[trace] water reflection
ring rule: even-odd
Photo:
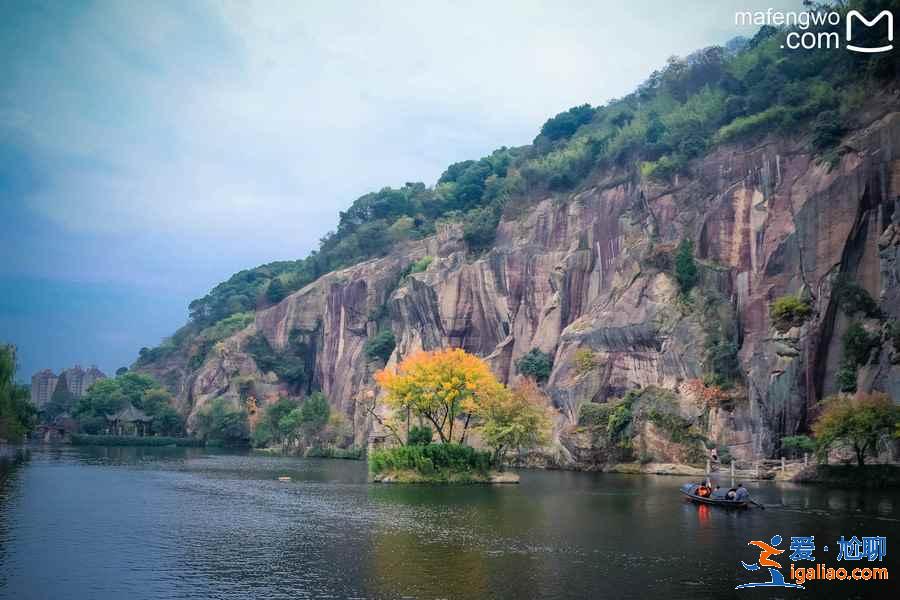
[[[36,449],[31,462],[4,473],[0,493],[0,598],[222,598],[500,598],[668,597],[716,598],[730,595],[736,582],[747,578],[738,561],[751,559],[746,541],[780,535],[815,535],[817,540],[835,540],[841,535],[883,535],[896,540],[900,525],[894,515],[898,492],[867,492],[765,483],[749,485],[754,496],[771,507],[766,510],[727,511],[684,502],[677,490],[682,478],[525,471],[518,486],[405,486],[368,484],[364,462],[296,459],[189,448],[63,448]],[[884,589],[873,584],[855,588],[862,597],[877,597]],[[888,550],[888,560],[896,570],[896,556]]]

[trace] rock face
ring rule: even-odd
[[[266,402],[289,390],[272,374],[261,373],[244,347],[247,337],[261,332],[276,350],[285,348],[292,331],[301,336],[310,350],[309,364],[315,386],[354,423],[356,443],[364,443],[373,425],[362,406],[374,396],[374,365],[364,354],[364,343],[381,327],[389,326],[398,340],[391,362],[418,350],[454,345],[486,358],[502,381],[516,380],[515,361],[533,347],[554,355],[554,367],[545,391],[559,412],[559,430],[574,429],[583,402],[605,403],[636,387],[656,386],[675,391],[688,413],[698,405],[696,383],[710,368],[706,342],[714,329],[736,343],[741,377],[732,402],[702,406],[704,434],[744,460],[772,454],[781,438],[806,429],[820,399],[836,391],[834,375],[843,360],[841,338],[851,320],[836,304],[832,289],[837,275],[846,273],[880,303],[884,316],[864,321],[867,327],[877,331],[900,312],[900,113],[885,109],[869,126],[844,139],[844,153],[832,169],[810,153],[804,140],[771,137],[755,147],[723,146],[691,166],[691,175],[665,185],[644,181],[634,172],[599,172],[574,194],[524,197],[508,206],[492,249],[477,259],[468,254],[459,227],[446,226],[430,238],[396,247],[390,255],[329,274],[256,315],[256,323],[221,343],[195,372],[175,363],[150,368],[174,390],[184,411],[192,416],[214,396],[238,397],[239,381],[256,380],[257,394]],[[886,335],[882,350],[858,371],[860,390],[885,390],[900,399],[900,367]],[[791,293],[808,299],[813,315],[799,326],[782,333],[773,328],[768,311],[772,300]],[[682,298],[671,268],[675,247],[683,238],[694,240],[700,280],[690,298]],[[590,454],[570,443],[561,460],[584,466],[591,461]],[[405,268],[426,255],[434,258],[426,271],[400,278]],[[594,364],[577,367],[576,352],[590,348]],[[564,446],[578,435],[558,435]]]

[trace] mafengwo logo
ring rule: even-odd
[[[852,51],[866,53],[873,53],[886,52],[893,49],[893,14],[888,10],[884,10],[871,20],[866,19],[858,10],[850,10],[846,17],[846,48]],[[874,27],[884,17],[887,23],[887,40],[892,43],[878,47],[862,47],[851,44],[852,38],[854,20],[858,20],[862,24],[867,27]]]
[[[846,50],[869,54],[888,52],[893,50],[894,30],[894,14],[889,10],[883,10],[871,18],[858,10],[849,10],[845,15],[837,11],[814,10],[806,11],[778,11],[771,8],[765,11],[740,11],[735,14],[735,26],[760,26],[787,27],[788,31],[782,48],[811,50],[816,49],[840,49],[842,44]],[[843,21],[843,41],[839,32]]]

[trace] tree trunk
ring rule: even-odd
[[[448,440],[452,443],[453,437],[453,433],[454,419],[451,418],[450,421],[448,436]]]
[[[865,455],[866,445],[860,446],[856,444],[854,446],[857,458],[858,466],[864,466],[865,462]]]
[[[430,415],[426,415],[426,417],[435,427],[441,441],[441,443],[446,443],[446,439],[442,430],[442,427],[440,427],[434,418]]]
[[[460,442],[460,444],[465,444],[465,441],[470,420],[471,416],[471,413],[467,413],[466,419],[464,424],[464,428],[462,434]]]

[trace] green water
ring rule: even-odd
[[[732,512],[686,504],[676,491],[683,478],[524,471],[519,486],[391,486],[366,483],[365,463],[353,461],[281,458],[195,449],[64,447],[32,450],[29,461],[0,468],[0,597],[14,599],[69,599],[266,598],[440,598],[463,599],[860,597],[895,598],[899,581],[900,492],[866,492],[766,483],[747,486],[770,509]],[[747,540],[771,538],[776,532],[784,537],[810,535],[833,548],[819,559],[835,565],[837,538],[881,535],[889,538],[886,563],[897,579],[886,582],[815,582],[802,591],[733,590],[735,585],[755,580],[739,563],[757,559]],[[283,474],[293,478],[288,484],[276,480]]]

